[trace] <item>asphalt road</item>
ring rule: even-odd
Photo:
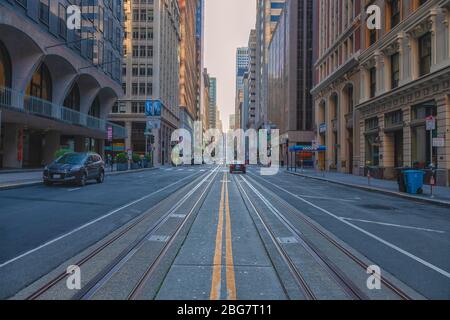
[[[48,273],[61,263],[80,252],[153,206],[176,190],[204,172],[207,168],[192,167],[194,168],[162,168],[158,170],[106,177],[104,184],[91,183],[84,188],[67,185],[48,187],[42,185],[19,189],[0,191],[0,298],[8,297],[40,277]]]
[[[0,192],[0,296],[6,299],[37,280],[39,281],[20,292],[18,298],[26,297],[52,278],[52,273],[42,279],[38,279],[52,271],[56,274],[62,270],[55,269],[76,255],[83,257],[90,253],[88,248],[141,215],[149,214],[149,221],[143,220],[141,228],[132,229],[119,243],[110,246],[108,253],[94,258],[82,268],[92,277],[82,282],[87,285],[80,294],[68,292],[63,283],[43,298],[87,297],[93,299],[248,299],[252,300],[281,299],[396,299],[400,296],[387,285],[392,284],[411,298],[450,299],[450,217],[448,209],[303,178],[282,172],[274,176],[261,176],[257,167],[249,168],[247,175],[230,175],[225,167],[204,166],[169,169],[111,177],[102,185],[92,184],[82,189],[63,186],[51,188],[40,186]],[[379,265],[384,282],[380,290],[369,290],[366,282],[369,276],[362,266]],[[157,204],[161,207],[153,212],[147,211]]]

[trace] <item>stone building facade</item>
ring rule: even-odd
[[[361,116],[357,124],[361,130],[360,149],[360,174],[366,173],[366,167],[371,167],[374,174],[381,178],[391,179],[395,177],[395,168],[406,166],[424,168],[437,167],[437,184],[449,186],[450,156],[450,35],[449,29],[450,0],[413,0],[411,1],[365,1],[364,5],[376,4],[382,7],[385,13],[381,30],[363,32],[361,37],[363,50],[359,58],[360,70],[361,95],[360,102],[356,107]],[[427,117],[435,117],[437,128],[431,133],[427,131],[426,122]],[[363,11],[361,19],[366,22],[367,16]]]

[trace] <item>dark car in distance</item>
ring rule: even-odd
[[[77,153],[67,153],[57,159],[46,167],[45,167],[43,175],[44,184],[49,186],[55,183],[75,183],[81,186],[85,186],[88,180],[95,180],[99,183],[103,183],[105,176],[105,165],[100,155],[91,152],[83,153]]]
[[[246,165],[244,164],[238,164],[234,163],[236,164],[232,164],[229,166],[230,170],[230,174],[237,173],[237,172],[240,173],[246,174]]]

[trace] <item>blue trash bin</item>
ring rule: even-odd
[[[407,193],[412,194],[422,194],[423,192],[423,187],[424,173],[423,171],[415,170],[406,170],[408,171],[404,171],[405,182],[406,188]]]

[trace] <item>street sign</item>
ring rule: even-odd
[[[161,117],[162,109],[162,105],[160,101],[156,100],[147,100],[145,106],[145,112],[146,116],[151,117]]]
[[[433,147],[437,148],[440,147],[445,147],[445,138],[433,138]]]
[[[319,129],[319,133],[325,133],[327,130],[327,126],[324,122],[323,124],[320,124]]]
[[[426,130],[428,131],[432,131],[436,130],[436,118],[432,117],[434,116],[430,116],[426,118]]]
[[[147,119],[146,130],[147,135],[150,135],[152,130],[157,130],[161,128],[161,122],[160,118],[150,117]]]

